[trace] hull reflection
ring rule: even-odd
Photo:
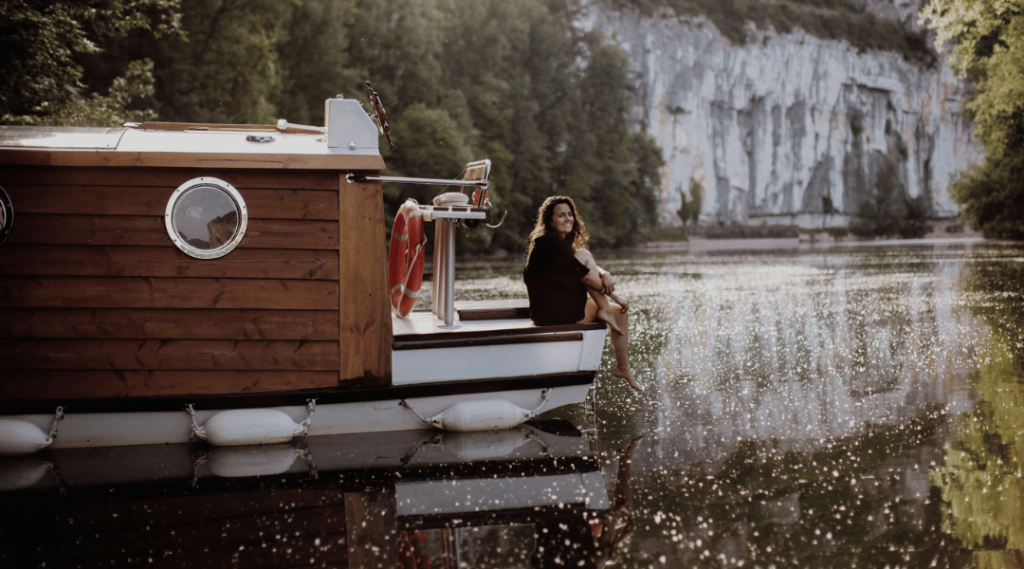
[[[590,524],[604,520],[613,508],[613,477],[603,470],[598,445],[564,422],[549,422],[502,432],[464,433],[403,432],[353,437],[310,437],[307,444],[215,449],[201,444],[54,450],[37,456],[0,461],[0,498],[5,513],[0,524],[0,563],[4,566],[164,566],[168,567],[281,566],[384,567],[477,566],[546,567],[572,558],[574,567],[594,566],[601,557]]]

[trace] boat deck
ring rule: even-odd
[[[525,299],[495,301],[457,302],[455,326],[446,327],[440,319],[429,311],[415,311],[405,318],[393,317],[393,385],[402,385],[447,381],[464,381],[492,378],[515,378],[572,374],[583,372],[593,374],[599,364],[605,336],[605,325],[601,323],[537,326],[530,320],[528,304]]]
[[[442,321],[427,309],[414,311],[404,318],[392,315],[393,333],[397,341],[399,337],[430,334],[460,334],[515,329],[536,328],[529,316],[528,299],[514,299],[491,301],[464,301],[456,302],[456,320],[453,327],[445,327]]]

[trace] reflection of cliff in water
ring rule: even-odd
[[[957,305],[957,285],[960,275],[959,260],[913,263],[894,259],[853,263],[853,257],[824,257],[809,264],[777,263],[719,270],[710,265],[685,293],[676,295],[669,308],[669,336],[658,367],[660,402],[654,418],[661,432],[658,455],[716,462],[728,455],[738,441],[773,441],[785,447],[809,450],[821,446],[827,440],[857,435],[869,424],[903,424],[937,407],[957,411],[969,407],[964,376],[976,367],[975,352],[987,329]]]

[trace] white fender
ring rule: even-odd
[[[443,435],[441,445],[444,450],[460,459],[472,461],[501,458],[509,455],[529,440],[526,431],[520,427],[509,430],[469,433],[452,433]]]
[[[8,491],[17,490],[34,486],[45,476],[52,466],[49,462],[42,461],[37,458],[26,458],[0,461],[0,491]]]
[[[488,430],[501,430],[510,429],[530,418],[532,412],[503,399],[488,399],[484,400],[461,401],[449,407],[437,415],[429,419],[429,423],[440,426],[443,430],[462,432]]]
[[[0,456],[9,456],[33,454],[52,443],[51,439],[40,429],[35,425],[26,421],[10,419],[0,419]]]
[[[433,200],[434,205],[439,207],[458,206],[463,206],[468,205],[470,197],[469,195],[458,192],[447,192],[436,196]]]
[[[279,410],[269,409],[236,409],[219,412],[209,418],[203,426],[207,441],[214,446],[263,445],[289,442],[302,428],[285,413]]]
[[[208,463],[211,471],[214,475],[227,478],[233,478],[275,475],[283,473],[289,470],[295,462],[296,457],[301,455],[302,451],[287,444],[279,444],[272,446],[267,446],[213,449],[208,459]]]

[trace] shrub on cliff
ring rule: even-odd
[[[861,205],[856,219],[849,224],[849,232],[861,238],[878,238],[898,237],[906,239],[922,238],[927,234],[930,228],[927,224],[927,206],[922,196],[915,198],[895,201],[890,198],[878,198],[873,202],[866,202]]]
[[[703,184],[691,176],[689,183],[689,193],[690,197],[688,201],[686,194],[683,190],[681,185],[677,188],[681,201],[681,206],[676,212],[685,227],[691,223],[695,226],[698,224],[702,210],[703,192]]]
[[[877,17],[863,8],[863,3],[856,0],[603,0],[616,9],[629,8],[651,17],[661,8],[668,8],[678,14],[703,16],[711,20],[720,33],[734,43],[743,44],[747,39],[746,23],[750,22],[761,28],[770,26],[780,33],[789,33],[794,28],[800,28],[814,36],[826,39],[845,40],[856,48],[893,51],[902,54],[906,59],[930,65],[934,63],[936,58],[923,33],[901,27],[898,23]]]
[[[991,237],[1024,239],[1024,149],[1024,0],[932,0],[921,12],[922,20],[936,31],[935,46],[949,52],[951,64],[971,82],[975,95],[966,102],[967,115],[976,122],[975,134],[985,147],[986,159],[984,164],[960,174],[953,184],[953,198],[964,207],[962,211],[972,227]]]

